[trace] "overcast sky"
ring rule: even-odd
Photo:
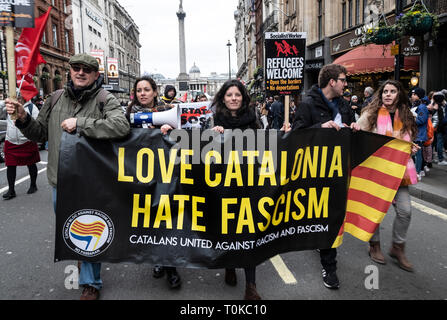
[[[202,76],[208,76],[211,72],[228,73],[228,49],[226,45],[229,39],[232,43],[231,50],[231,62],[232,70],[237,71],[235,43],[235,27],[234,12],[237,8],[238,0],[183,0],[183,8],[186,13],[185,24],[186,50],[186,68],[188,73],[194,62],[199,67]],[[176,13],[179,7],[179,0],[117,0],[132,17],[139,28],[141,48],[141,72],[160,73],[169,78],[176,78],[180,72],[179,59],[179,35],[178,20]]]

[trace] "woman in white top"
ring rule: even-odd
[[[8,114],[7,123],[7,128],[4,148],[5,158],[5,164],[7,168],[7,177],[9,189],[3,196],[3,200],[9,200],[16,197],[15,188],[14,189],[15,183],[17,166],[28,166],[31,182],[30,186],[27,192],[29,194],[35,193],[37,190],[36,182],[38,173],[36,163],[40,162],[40,156],[37,143],[29,140],[25,137],[15,125],[15,124]],[[30,101],[24,105],[25,110],[34,118],[37,118],[39,111],[37,107]],[[25,103],[24,99],[20,97],[18,102]]]

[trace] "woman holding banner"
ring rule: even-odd
[[[130,123],[130,118],[132,113],[155,112],[159,111],[157,100],[158,91],[157,90],[157,86],[155,82],[151,77],[144,76],[135,80],[133,90],[134,94],[131,102],[127,108],[126,113],[126,117]],[[168,131],[174,129],[169,125],[165,124],[160,127],[160,129],[165,135]],[[154,126],[142,125],[135,125],[131,123],[131,127],[146,127],[155,128]]]
[[[245,88],[239,80],[230,80],[224,83],[224,84],[216,95],[211,108],[215,110],[214,119],[214,126],[213,130],[220,133],[224,133],[224,129],[260,129],[261,125],[258,120],[255,111],[250,106],[250,98]],[[246,280],[245,300],[260,300],[261,298],[257,292],[256,287],[256,266],[253,266],[244,268]],[[235,286],[237,282],[236,272],[234,268],[225,270],[225,281],[228,285]]]
[[[149,113],[158,111],[157,104],[157,94],[158,96],[157,86],[155,82],[151,77],[144,76],[135,80],[133,91],[135,93],[131,102],[127,108],[126,113],[126,117],[130,123],[131,114],[135,113],[144,112]],[[181,279],[175,267],[165,267],[156,265],[153,269],[153,276],[156,278],[162,278],[166,272],[169,285],[171,289],[178,288],[181,286]],[[160,129],[163,134],[167,134],[168,131],[173,129],[169,124],[165,124],[160,127]],[[138,127],[155,128],[154,126],[145,124],[141,125],[135,125],[131,123],[131,127]]]
[[[401,139],[412,142],[417,134],[417,128],[415,119],[410,110],[408,97],[399,81],[389,80],[382,85],[374,96],[371,102],[362,112],[361,116],[357,122],[362,130],[368,131]],[[404,250],[411,218],[411,203],[408,185],[417,183],[417,177],[414,164],[410,156],[404,177],[394,199],[393,204],[396,212],[396,216],[393,224],[392,247],[389,253],[390,256],[397,259],[399,267],[407,271],[412,272],[413,268],[411,264],[406,258]],[[380,239],[379,226],[370,241],[369,254],[373,261],[384,265],[386,262],[380,248]],[[414,155],[419,148],[413,143],[412,152]]]
[[[7,126],[6,137],[4,146],[5,158],[5,163],[7,168],[8,192],[2,195],[4,200],[10,200],[16,197],[15,189],[15,185],[17,166],[27,166],[29,173],[31,182],[27,194],[34,194],[37,190],[36,182],[38,174],[38,171],[36,163],[40,162],[40,156],[37,143],[26,138],[15,125],[14,122],[8,114],[7,121]],[[18,102],[22,103],[25,110],[33,119],[37,118],[39,111],[37,107],[30,101],[26,102],[24,98],[20,97]]]

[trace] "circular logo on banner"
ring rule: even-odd
[[[63,232],[63,238],[68,247],[78,254],[87,257],[93,257],[98,255],[105,251],[109,247],[113,240],[114,236],[114,226],[110,218],[104,213],[100,211],[92,209],[86,209],[78,211],[68,218],[64,225]]]

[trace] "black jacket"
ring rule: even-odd
[[[226,117],[223,113],[218,113],[214,114],[214,126],[221,126],[225,129],[239,129],[243,130],[250,129],[258,129],[262,128],[260,121],[257,119],[255,111],[247,108],[247,112],[241,114],[236,117]]]
[[[298,128],[302,129],[307,128],[321,128],[321,125],[329,121],[334,120],[334,116],[332,110],[323,98],[320,90],[318,86],[314,85],[309,91],[297,108],[292,129]],[[349,107],[343,103],[339,103],[339,112],[342,118],[342,122],[350,125],[355,118]]]
[[[270,111],[272,115],[272,129],[276,129],[280,130],[283,125],[284,119],[284,105],[279,101],[274,101],[270,108]]]

